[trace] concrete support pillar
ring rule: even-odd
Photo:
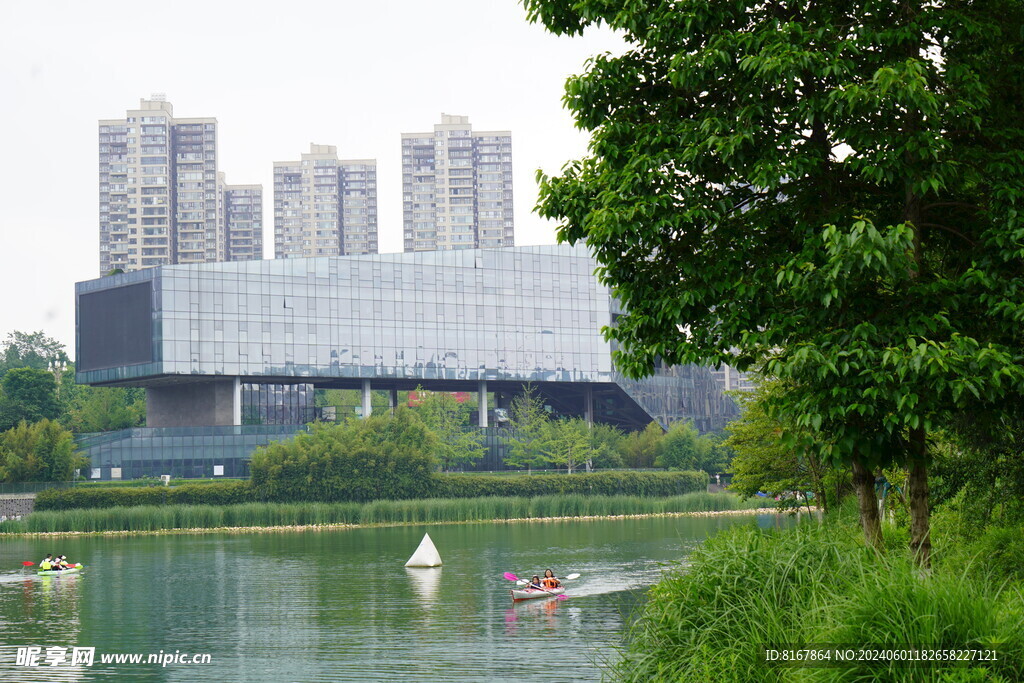
[[[479,426],[485,429],[488,425],[488,410],[487,385],[486,380],[480,380],[478,384],[478,400]]]
[[[389,392],[389,409],[393,415],[398,404],[398,393],[397,389],[390,389]]]
[[[362,418],[365,419],[371,416],[372,410],[372,404],[371,383],[370,379],[362,379]]]
[[[147,388],[147,427],[159,427],[228,426],[241,424],[241,383],[239,378],[226,377],[218,380],[187,382]]]
[[[592,427],[594,422],[593,397],[593,388],[589,385],[584,385],[584,418],[588,426]]]

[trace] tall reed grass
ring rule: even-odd
[[[691,493],[672,497],[553,495],[533,497],[488,497],[461,499],[383,500],[366,503],[268,503],[257,502],[222,506],[196,505],[172,505],[78,509],[34,512],[21,520],[0,522],[0,533],[140,531],[198,528],[283,526],[306,525],[456,522],[533,518],[622,515],[730,510],[757,507],[760,501],[743,501],[731,494]]]
[[[904,552],[879,556],[862,545],[856,528],[848,524],[811,522],[783,532],[760,530],[748,525],[718,532],[691,556],[686,566],[674,571],[652,589],[642,614],[632,627],[630,643],[621,662],[610,670],[615,681],[739,681],[1010,681],[1024,678],[1024,599],[1018,590],[976,576],[938,570],[924,574]],[[809,648],[828,645],[869,648],[996,648],[999,661],[948,665],[865,662],[814,668],[776,665],[765,661],[765,648]]]

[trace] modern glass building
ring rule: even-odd
[[[678,420],[691,420],[703,431],[722,427],[737,411],[708,370],[696,367],[666,367],[645,380],[627,380],[613,368],[610,346],[599,330],[612,322],[617,303],[594,275],[597,264],[583,247],[542,246],[166,266],[77,283],[77,381],[86,384],[144,386],[147,390],[147,429],[226,427],[241,440],[257,415],[305,415],[311,388],[360,389],[363,415],[370,414],[370,391],[390,390],[394,406],[398,390],[416,389],[477,392],[479,427],[493,423],[494,409],[501,409],[530,382],[554,412],[636,429],[655,419],[664,426]],[[167,469],[167,455],[127,445],[133,459],[158,461]],[[260,397],[272,397],[283,408],[269,411]],[[119,469],[146,473],[147,467],[122,464]],[[105,479],[115,464],[112,458],[98,473]],[[182,446],[181,459],[201,459]]]

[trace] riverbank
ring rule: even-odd
[[[937,534],[933,570],[923,573],[908,554],[906,530],[885,525],[887,552],[882,555],[866,548],[855,516],[848,516],[780,531],[741,526],[717,533],[652,588],[639,619],[634,623],[622,661],[611,668],[609,680],[636,682],[659,681],[729,682],[874,680],[881,681],[1019,681],[1024,673],[1024,600],[1015,571],[1000,573],[990,548],[974,545],[962,563],[949,562],[946,539]],[[794,667],[794,659],[817,658]],[[954,652],[960,661],[947,661]]]
[[[377,501],[365,504],[287,504],[253,503],[229,506],[170,506],[36,512],[21,520],[0,523],[0,537],[102,534],[231,533],[277,532],[390,526],[456,524],[480,522],[521,523],[669,516],[708,516],[722,514],[761,514],[778,512],[773,508],[761,508],[758,501],[743,501],[731,494],[696,493],[666,498],[644,498],[628,496],[548,496],[532,498],[495,498],[407,501]]]

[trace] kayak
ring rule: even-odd
[[[514,589],[510,590],[513,601],[529,600],[531,599],[553,597],[564,594],[565,589],[561,587],[545,590],[534,589],[526,590],[518,590]]]
[[[82,565],[78,565],[62,570],[41,570],[37,571],[37,575],[44,576],[52,576],[57,575],[72,574],[80,572],[85,567]]]

